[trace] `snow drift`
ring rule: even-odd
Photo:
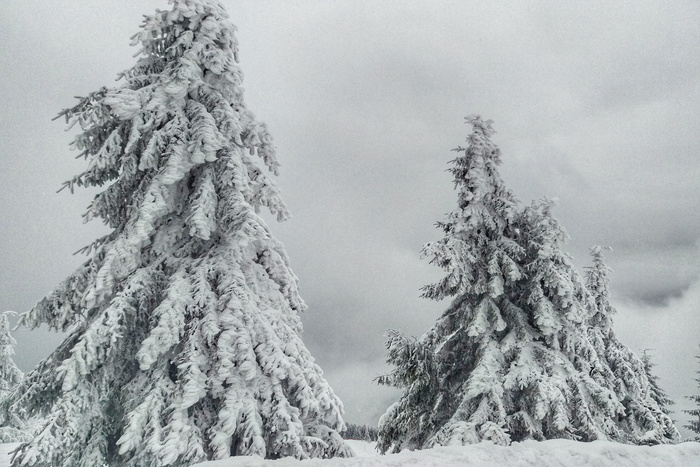
[[[429,467],[433,466],[446,467],[456,466],[465,467],[499,467],[503,466],[516,467],[534,466],[543,467],[579,466],[618,467],[657,467],[661,465],[677,467],[695,467],[700,465],[700,443],[690,442],[673,445],[644,446],[628,445],[606,441],[597,441],[586,443],[564,440],[550,440],[542,442],[525,441],[506,447],[487,442],[464,446],[439,447],[417,451],[403,451],[399,453],[379,456],[374,449],[374,443],[355,441],[349,441],[358,457],[343,459],[339,458],[323,460],[319,459],[298,460],[287,458],[276,460],[265,460],[256,456],[240,457],[201,463],[191,467],[307,467],[316,466],[329,467],[414,466]]]

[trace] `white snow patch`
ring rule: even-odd
[[[607,467],[696,467],[700,465],[700,442],[688,442],[675,445],[645,446],[634,446],[604,441],[585,443],[562,440],[551,440],[543,442],[528,441],[505,447],[486,442],[465,446],[441,447],[419,451],[409,451],[382,456],[377,453],[375,443],[348,440],[357,457],[348,459],[312,459],[301,461],[290,458],[275,460],[265,460],[256,456],[244,456],[196,464],[192,467],[389,467],[409,466],[436,467],[525,467],[533,466],[542,467],[582,467],[586,466]],[[20,443],[0,444],[0,467],[10,467],[10,454]]]
[[[369,442],[349,439],[344,441],[352,448],[356,458],[376,457],[380,456],[377,450],[376,446],[377,442]]]
[[[20,446],[21,443],[6,443],[4,444],[0,444],[0,467],[9,467],[11,464],[11,454],[16,448]]]
[[[396,454],[381,456],[376,453],[373,443],[349,441],[358,457],[347,459],[311,459],[300,461],[290,458],[275,460],[265,460],[259,457],[235,457],[223,460],[200,463],[192,467],[330,467],[387,467],[408,466],[435,467],[527,467],[531,466],[546,467],[576,466],[619,467],[700,467],[700,443],[690,442],[675,445],[645,446],[634,446],[605,441],[585,443],[565,440],[550,440],[545,442],[528,441],[513,444],[508,447],[499,446],[489,442],[464,446],[441,447],[419,451],[406,451]]]

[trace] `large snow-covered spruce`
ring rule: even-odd
[[[70,466],[122,465],[127,466],[189,465],[198,461],[247,454],[269,457],[332,457],[352,454],[337,432],[343,429],[342,406],[300,338],[302,327],[299,315],[306,308],[283,246],[273,238],[257,211],[265,207],[282,220],[289,214],[266,170],[277,173],[278,164],[268,131],[247,109],[243,100],[234,29],[220,3],[212,0],[171,0],[172,8],[147,17],[133,42],[143,47],[135,67],[123,73],[121,87],[99,89],[63,113],[69,122],[83,127],[73,144],[88,161],[87,170],[66,183],[68,187],[108,185],[87,208],[86,219],[101,218],[113,231],[90,246],[91,258],[20,319],[30,329],[42,324],[71,333],[59,348],[30,373],[4,406],[5,416],[48,416],[46,425],[16,458],[13,465]]]
[[[378,448],[383,452],[490,440],[501,445],[525,439],[565,438],[583,440],[606,439],[639,442],[623,430],[618,420],[625,419],[625,406],[615,392],[614,376],[603,354],[598,352],[589,337],[590,320],[596,313],[596,302],[562,248],[567,236],[551,214],[552,202],[548,200],[523,208],[499,176],[500,149],[492,143],[493,125],[477,116],[466,119],[473,128],[466,148],[460,147],[451,168],[458,193],[458,207],[439,225],[445,237],[425,246],[422,253],[448,273],[440,282],[424,287],[424,297],[438,300],[453,296],[451,305],[421,339],[410,339],[390,330],[388,362],[394,366],[393,371],[377,380],[381,383],[403,388],[403,394],[381,419]]]

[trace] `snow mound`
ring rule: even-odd
[[[346,459],[311,459],[300,461],[290,458],[275,460],[265,460],[259,457],[238,457],[197,464],[193,467],[331,467],[395,467],[399,466],[444,467],[499,467],[503,466],[516,467],[536,466],[541,467],[581,466],[612,467],[695,467],[700,466],[700,443],[690,442],[675,445],[641,446],[626,445],[607,441],[597,441],[586,443],[563,440],[551,440],[543,442],[527,441],[506,447],[487,442],[465,446],[440,447],[419,451],[406,451],[396,454],[381,456],[374,451],[374,443],[349,441],[358,457]]]
[[[11,459],[11,454],[15,449],[19,447],[21,443],[5,443],[0,445],[0,467],[9,467]]]

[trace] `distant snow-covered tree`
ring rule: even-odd
[[[83,130],[72,144],[88,162],[86,170],[67,182],[65,186],[105,186],[88,208],[85,219],[101,218],[113,231],[85,249],[92,257],[20,319],[29,329],[44,324],[70,334],[54,353],[38,365],[2,404],[3,417],[47,416],[47,423],[14,459],[14,465],[53,466],[185,466],[204,460],[254,454],[269,458],[292,456],[297,458],[347,456],[353,454],[338,434],[344,427],[342,406],[301,339],[302,325],[299,314],[306,308],[283,246],[273,237],[257,211],[266,208],[283,221],[289,214],[265,168],[276,175],[279,166],[267,127],[256,120],[244,103],[234,28],[220,2],[213,0],[171,0],[172,8],[147,17],[132,44],[142,47],[136,65],[122,74],[122,85],[95,91],[61,114]]]
[[[7,315],[12,312],[5,312],[0,315],[0,400],[5,399],[13,388],[19,384],[24,375],[14,362],[12,356],[15,352],[16,340],[10,335],[10,327]],[[0,428],[0,442],[5,443],[9,443],[27,441],[29,437],[23,420],[16,419],[14,420],[4,420],[3,424]]]
[[[347,424],[346,429],[340,434],[344,439],[361,440],[372,442],[373,441],[377,441],[378,431],[377,427],[371,427],[367,425]]]
[[[650,349],[644,349],[642,353],[641,359],[644,367],[645,373],[650,385],[650,397],[658,404],[660,408],[665,414],[670,415],[671,411],[670,406],[674,405],[675,403],[660,385],[660,377],[653,373],[653,368],[657,365],[652,361]]]
[[[586,285],[592,296],[595,303],[595,307],[594,312],[590,319],[591,329],[596,331],[594,342],[600,346],[600,350],[604,348],[605,340],[609,335],[612,329],[612,316],[617,313],[609,301],[610,292],[609,287],[610,280],[609,275],[612,271],[606,264],[603,253],[604,249],[613,250],[609,247],[604,247],[597,245],[590,247],[590,252],[593,262],[592,266],[586,267]],[[596,339],[600,339],[599,343]]]
[[[10,335],[10,327],[7,314],[11,312],[0,313],[0,399],[4,399],[10,390],[16,386],[22,379],[24,375],[14,362],[12,356],[15,352],[16,340]]]
[[[395,368],[388,374],[377,379],[379,383],[400,387],[404,393],[381,418],[378,447],[381,452],[426,448],[434,445],[463,444],[489,440],[501,444],[527,439],[627,439],[617,421],[625,415],[625,407],[613,389],[613,372],[589,338],[589,323],[596,309],[593,297],[562,247],[568,236],[551,214],[553,202],[546,200],[523,209],[497,173],[501,158],[500,149],[492,143],[493,125],[477,116],[466,119],[473,128],[466,148],[456,148],[460,154],[451,164],[458,196],[457,208],[439,225],[445,237],[424,247],[423,254],[448,273],[442,280],[423,289],[423,297],[440,300],[452,296],[452,303],[429,331],[419,339],[410,339],[395,331],[389,331],[388,362]]]
[[[692,440],[700,442],[700,368],[696,372],[697,376],[696,380],[698,393],[694,395],[686,396],[686,398],[694,402],[696,406],[692,409],[688,409],[682,411],[692,417],[684,427],[698,434]],[[697,360],[700,365],[700,353],[696,356]]]
[[[612,329],[612,318],[617,312],[610,302],[610,269],[606,264],[603,252],[605,248],[593,245],[590,250],[593,262],[592,266],[587,268],[586,283],[595,304],[594,312],[589,321],[589,336],[599,356],[608,364],[600,367],[605,373],[595,373],[594,376],[613,389],[625,409],[624,414],[617,419],[621,441],[639,444],[653,444],[675,442],[680,436],[670,416],[669,406],[673,404],[658,383],[658,377],[653,375],[651,371],[654,365],[646,351],[641,359],[619,340]]]

